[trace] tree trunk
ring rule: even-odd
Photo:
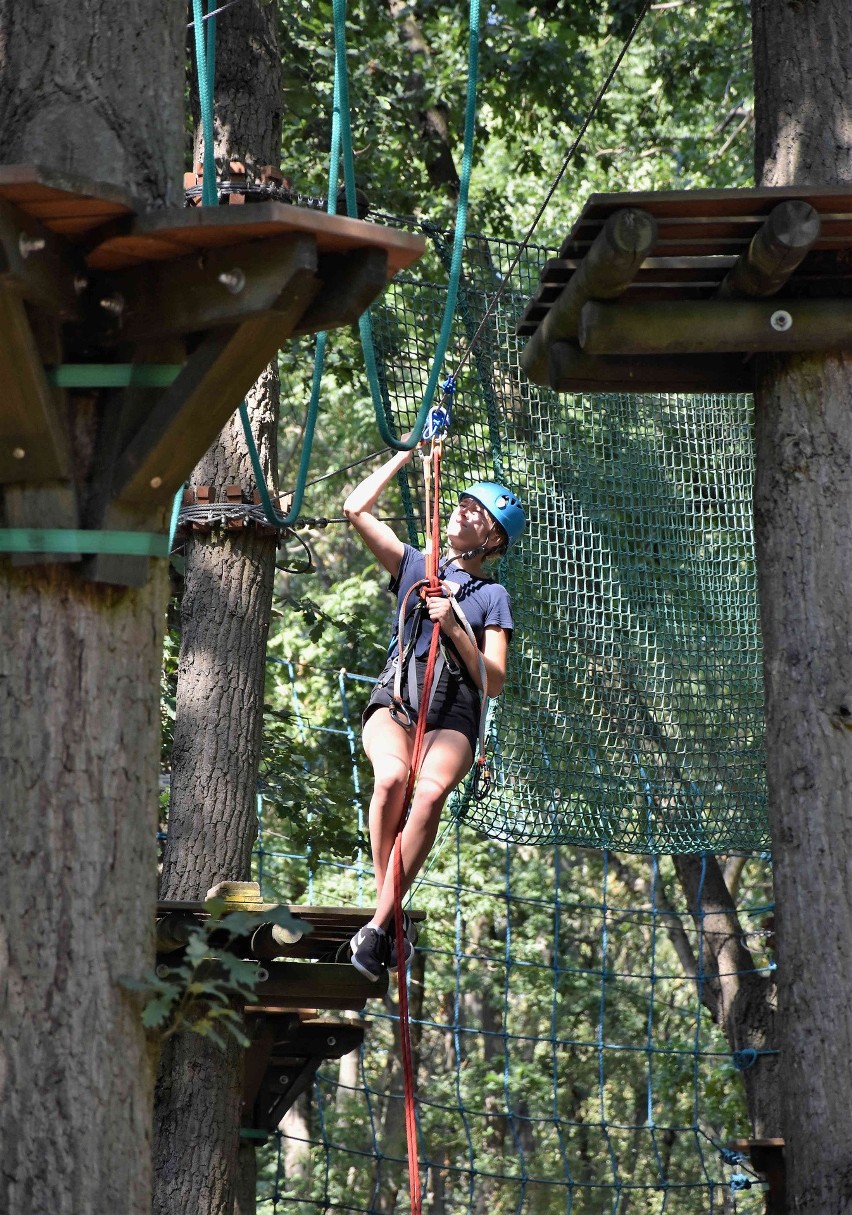
[[[248,881],[256,832],[256,797],[262,735],[265,658],[276,554],[276,538],[250,530],[192,537],[187,542],[169,818],[161,888],[163,898],[198,899],[220,880]],[[235,1204],[241,1113],[242,1051],[232,1048],[220,1053],[192,1033],[172,1038],[163,1054],[157,1088],[155,1123],[155,1212],[230,1215]],[[257,164],[279,163],[281,68],[277,45],[277,5],[250,0],[232,7],[217,18],[215,97],[216,157]],[[209,485],[221,501],[227,485],[242,485],[248,497],[255,487],[239,417],[235,416],[194,470],[190,485]],[[279,383],[276,367],[269,368],[248,399],[250,416],[267,478],[275,465]],[[199,134],[196,159],[203,159]]]
[[[13,568],[4,558],[0,563],[0,622],[6,643],[0,649],[0,774],[8,808],[3,839],[4,888],[0,911],[0,1021],[4,1028],[2,1065],[0,1210],[25,1215],[49,1211],[54,1215],[149,1215],[151,1194],[150,1119],[154,1059],[142,1027],[138,1002],[121,984],[122,975],[139,977],[153,966],[159,729],[159,681],[166,588],[165,562],[152,562],[153,576],[142,589],[124,590],[84,581],[73,564]],[[116,183],[154,206],[178,203],[183,100],[183,14],[164,0],[145,0],[120,16],[104,0],[32,5],[0,0],[0,110],[6,163],[31,163]],[[80,446],[91,450],[97,410]],[[76,464],[85,493],[86,468],[82,449]]]
[[[757,971],[753,958],[743,943],[744,931],[717,858],[685,855],[673,857],[677,875],[699,934],[700,952],[694,972],[701,977],[700,990],[701,999],[723,1031],[732,1052],[774,1050],[776,1043],[776,992],[773,978]],[[780,1134],[782,1116],[781,1069],[777,1055],[760,1053],[752,1066],[742,1071],[753,1137],[772,1138]]]
[[[776,887],[779,978],[779,1042],[783,1075],[788,1207],[799,1215],[834,1215],[852,1210],[852,1163],[846,1126],[852,1075],[852,1022],[848,994],[848,957],[852,931],[852,899],[845,846],[852,823],[852,653],[848,624],[849,572],[852,567],[852,428],[848,411],[852,393],[852,356],[763,357],[757,371],[755,521],[765,678],[767,772]],[[849,185],[852,180],[852,130],[848,102],[852,78],[852,11],[847,0],[752,0],[756,90],[756,173],[760,185]]]
[[[234,1215],[256,1215],[257,1205],[256,1198],[257,1176],[257,1163],[256,1152],[253,1142],[240,1140],[234,1210]]]

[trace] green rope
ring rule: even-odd
[[[464,247],[475,128],[479,38],[479,0],[470,0],[468,41],[469,61],[463,156],[452,263],[443,320],[432,367],[422,401],[413,426],[411,438],[403,442],[394,436],[386,420],[377,367],[369,309],[358,320],[368,380],[381,439],[394,450],[410,450],[419,443],[433,399],[451,335]],[[335,110],[335,124],[339,121],[343,148],[344,175],[348,213],[353,217],[357,214],[348,91],[345,36],[346,0],[333,0],[335,48],[335,96],[339,98],[339,112]]]
[[[169,557],[169,537],[160,534],[124,531],[93,531],[74,529],[45,529],[11,528],[0,530],[0,552],[21,553],[74,553],[150,557]]]
[[[213,105],[211,84],[215,60],[215,17],[207,17],[207,45],[205,49],[205,38],[202,0],[193,0],[194,34],[199,97],[204,143],[202,205],[216,206],[218,202],[215,161]]]
[[[238,408],[245,435],[249,455],[267,521],[276,528],[288,527],[295,521],[301,508],[309,467],[314,433],[318,414],[319,395],[327,336],[321,332],[318,336],[311,396],[309,404],[298,477],[291,508],[286,515],[278,514],[273,505],[252,432],[245,399]],[[204,168],[202,192],[203,205],[218,206],[213,148],[213,102],[211,85],[215,66],[215,16],[207,16],[206,49],[203,29],[201,0],[193,0],[196,59],[202,126],[204,134]],[[329,188],[329,210],[332,211],[332,197],[336,190],[336,175],[334,192]],[[213,10],[212,0],[208,0],[209,13]]]

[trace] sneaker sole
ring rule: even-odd
[[[373,973],[357,961],[354,955],[350,959],[352,966],[367,979],[372,982],[378,982],[382,975]]]

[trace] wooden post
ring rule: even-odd
[[[841,299],[814,300],[806,299],[775,301],[708,300],[704,301],[657,301],[645,303],[608,304],[591,301],[583,307],[579,329],[579,343],[589,355],[631,355],[754,352],[836,352],[852,349],[852,301]]]
[[[743,253],[721,283],[718,294],[719,298],[732,298],[740,296],[772,296],[783,287],[817,240],[820,230],[820,215],[808,202],[790,199],[776,206],[752,239],[747,250]]]
[[[582,263],[551,307],[523,351],[522,364],[529,378],[539,384],[548,384],[548,350],[553,341],[575,337],[581,311],[586,302],[593,299],[614,299],[626,290],[655,241],[657,229],[655,218],[643,210],[626,208],[611,215],[590,247]]]

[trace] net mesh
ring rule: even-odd
[[[443,511],[449,513],[459,489],[477,478],[503,480],[521,495],[530,514],[526,535],[501,563],[498,576],[511,592],[516,625],[507,686],[492,708],[489,732],[495,786],[486,801],[474,802],[469,790],[455,802],[455,813],[497,840],[542,844],[559,842],[652,853],[763,849],[767,846],[762,730],[762,676],[751,515],[753,465],[751,397],[743,395],[559,395],[530,383],[519,366],[524,340],[515,336],[515,324],[552,249],[528,247],[507,281],[517,244],[469,236],[449,361],[455,367],[492,307],[460,376],[443,486]],[[385,410],[400,431],[411,425],[423,395],[444,305],[445,288],[423,278],[399,276],[372,315]],[[427,227],[432,243],[423,271],[437,279],[449,262],[449,235]],[[412,536],[422,540],[423,505],[415,475],[407,470]]]
[[[425,1210],[446,1215],[708,1215],[756,1215],[764,1209],[763,1187],[744,1162],[724,1152],[730,1139],[750,1135],[742,1084],[723,1035],[702,1002],[704,917],[687,913],[670,861],[571,848],[510,845],[476,836],[450,818],[413,893],[413,905],[427,914],[409,979],[419,1144]],[[310,1092],[299,1099],[259,1154],[258,1215],[335,1210],[377,1215],[408,1208],[402,1081],[395,1002],[370,1000],[362,1052],[323,1065]],[[352,743],[371,682],[344,672],[321,672],[288,664],[292,711],[306,744],[307,764],[349,774],[353,814],[364,828],[361,788],[370,788],[366,762]],[[346,863],[295,851],[269,806],[262,815],[256,870],[265,898],[322,905],[369,904],[373,897],[373,872],[363,854]],[[739,927],[753,970],[770,985],[774,968],[766,928],[771,873],[765,857],[749,859],[739,884]]]

